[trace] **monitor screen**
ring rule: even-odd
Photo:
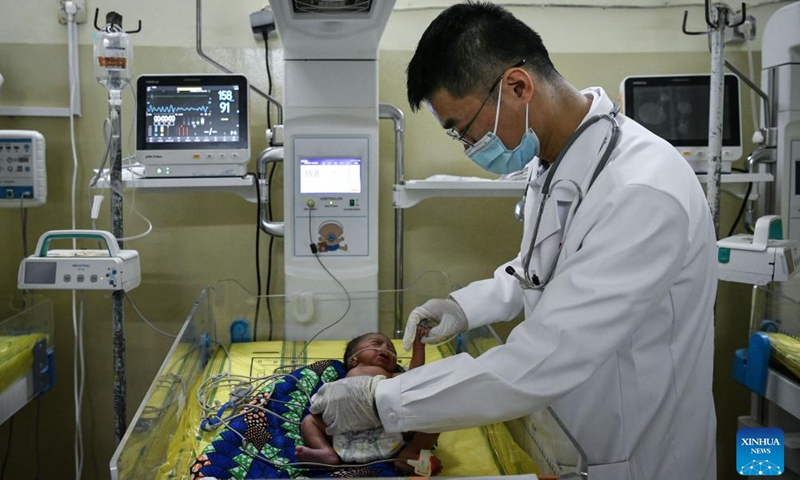
[[[24,263],[25,267],[24,280],[26,284],[55,284],[57,268],[56,262],[30,261]]]
[[[239,75],[202,75],[188,76],[164,75],[164,76],[140,76],[137,86],[137,150],[224,149],[244,149],[248,147],[247,83],[244,77]]]
[[[318,158],[300,158],[300,194],[334,194],[361,193],[362,189],[361,172],[362,158],[323,157]]]
[[[676,76],[631,77],[624,81],[624,96],[625,114],[652,132],[663,138],[676,147],[699,147],[708,146],[710,75],[684,75]],[[723,125],[723,147],[736,147],[741,145],[739,85],[734,75],[726,75],[723,99],[724,106]]]

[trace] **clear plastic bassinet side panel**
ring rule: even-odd
[[[553,410],[549,407],[524,417],[505,423],[516,443],[525,450],[539,467],[543,474],[557,475],[559,479],[588,479],[588,461],[584,452]],[[456,340],[456,350],[478,356],[503,342],[491,327],[479,327],[459,336]]]
[[[138,480],[159,478],[159,472],[170,460],[171,453],[169,446],[174,436],[183,434],[182,423],[189,417],[183,413],[193,405],[192,390],[202,378],[205,366],[213,351],[217,348],[211,302],[211,286],[203,290],[195,303],[160,369],[143,400],[110,462],[111,479],[116,480],[127,479]]]

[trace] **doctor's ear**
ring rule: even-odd
[[[533,94],[534,88],[535,88],[533,79],[529,72],[520,67],[514,67],[507,72],[504,82],[512,91],[514,96],[525,103],[529,102]]]

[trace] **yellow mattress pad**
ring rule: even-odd
[[[771,349],[771,357],[792,372],[796,377],[800,378],[800,339],[781,333],[768,333]]]
[[[31,372],[34,360],[33,353],[34,344],[47,337],[40,333],[29,334],[8,336],[0,336],[0,392],[5,390],[20,377],[25,375]]]

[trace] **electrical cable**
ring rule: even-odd
[[[34,478],[34,480],[38,480],[40,471],[40,458],[39,433],[40,417],[41,395],[36,398],[36,410],[34,428],[34,436],[35,458],[36,468]]]
[[[91,188],[95,187],[100,178],[103,177],[105,166],[110,155],[111,147],[111,121],[107,116],[103,123],[103,131],[106,148],[100,165],[96,173],[90,182],[89,187]]]
[[[28,251],[27,244],[28,246],[27,235],[27,210],[24,205],[24,198],[25,194],[20,199],[21,221],[22,233],[22,244],[23,258],[28,258]]]
[[[79,293],[80,298],[79,321],[78,325],[79,331],[79,346],[80,368],[80,386],[78,396],[78,401],[80,417],[79,425],[80,445],[80,476],[82,476],[84,466],[85,448],[83,442],[82,409],[86,382],[86,367],[85,362],[84,339],[85,302],[83,290]]]
[[[73,50],[75,47],[72,41],[74,35],[73,31],[76,27],[74,14],[68,12],[68,19],[69,53],[70,57],[69,68],[69,73],[70,103],[69,110],[71,147],[73,163],[73,170],[71,186],[71,229],[76,230],[76,198],[77,182],[78,164],[75,134],[75,127],[73,105],[78,81],[75,77],[73,62],[74,58]],[[73,248],[75,248],[75,241],[73,238]],[[73,2],[67,2],[68,4]]]
[[[261,207],[260,180],[258,175],[249,172],[247,176],[253,176],[256,193],[257,206],[256,211],[256,219],[255,226],[256,230],[255,241],[255,264],[257,287],[255,315],[253,325],[253,341],[257,341],[258,320],[259,320],[262,291],[262,286],[260,262],[260,235],[261,229],[260,225]]]
[[[79,332],[78,325],[77,302],[77,291],[72,290],[71,294],[72,306],[73,328],[74,343],[73,348],[73,398],[74,404],[75,426],[74,438],[75,442],[74,453],[76,480],[80,480],[80,453],[82,449],[80,435],[80,407],[78,395],[79,368],[78,351]]]
[[[78,163],[76,141],[75,137],[74,102],[77,85],[80,79],[76,77],[77,44],[75,45],[77,29],[73,10],[75,6],[72,1],[66,1],[65,8],[67,15],[69,58],[69,110],[71,149],[73,162],[73,170],[71,186],[71,229],[76,230],[76,204]],[[82,333],[82,325],[79,328],[79,320],[82,324],[83,305],[81,301],[81,318],[78,320],[76,291],[74,289],[71,296],[72,305],[73,329],[75,338],[74,351],[74,360],[75,364],[74,375],[75,425],[75,468],[76,480],[80,480],[83,466],[83,452],[81,422],[81,410],[82,388],[79,384],[78,354],[83,352],[81,339]],[[81,369],[80,380],[83,381],[83,358],[80,362]],[[72,238],[73,249],[76,249],[76,239]]]
[[[202,414],[207,421],[200,427],[207,430],[219,427],[219,421],[224,419],[220,415],[223,411],[245,409],[241,412],[224,417],[228,421],[246,414],[249,408],[258,410],[292,424],[299,425],[300,421],[290,419],[259,405],[251,402],[266,389],[268,384],[281,380],[292,379],[299,391],[305,395],[305,401],[310,402],[311,394],[304,389],[298,378],[288,374],[277,373],[263,377],[251,377],[242,375],[220,374],[212,376],[203,381],[196,392],[196,397]],[[230,401],[223,404],[219,400],[209,401],[216,396],[218,390],[228,388]],[[280,401],[270,398],[267,401],[287,404],[296,402],[296,400]]]
[[[269,241],[267,267],[267,279],[266,288],[263,293],[266,297],[267,311],[267,315],[269,318],[269,330],[267,339],[272,342],[272,327],[273,323],[272,314],[272,304],[269,297],[272,278],[272,258],[274,254],[273,247],[275,243],[275,235],[270,235]],[[272,72],[269,66],[269,36],[266,31],[262,31],[261,36],[264,40],[264,62],[267,72],[267,94],[272,98]],[[273,163],[267,178],[267,198],[272,198],[272,176],[275,172],[275,163]],[[272,129],[272,116],[270,108],[271,101],[267,99],[267,129]],[[260,233],[261,227],[260,209],[263,207],[259,198],[259,217],[256,223],[256,227]],[[269,218],[272,218],[272,202],[267,203],[267,211],[269,214]],[[259,298],[256,304],[257,309],[261,302],[261,292],[260,281],[258,292]],[[256,249],[260,249],[261,245],[258,235],[256,238]],[[259,277],[260,279],[261,264],[257,259],[256,264],[259,271]],[[278,121],[282,121],[281,117]]]
[[[93,230],[97,230],[97,224],[95,216],[93,213],[93,201],[92,190],[97,184],[100,178],[104,178],[104,171],[107,161],[110,156],[111,144],[110,118],[107,117],[103,123],[103,136],[106,146],[103,157],[95,175],[89,183],[89,187],[87,190],[87,198],[91,221]]]
[[[177,397],[174,391],[174,385],[179,384],[181,391],[181,399],[185,394],[186,388],[182,378],[175,374],[169,373],[155,380],[157,384],[156,391],[164,388],[168,389],[166,395],[162,402],[162,406],[158,407],[154,405],[146,405],[142,410],[142,415],[139,419],[156,419],[172,405],[173,405]],[[161,386],[166,384],[166,388]]]
[[[129,303],[141,320],[148,326],[153,330],[162,335],[171,338],[177,338],[177,335],[171,334],[163,331],[158,328],[146,319],[146,318],[141,312],[130,297],[127,292],[123,292],[123,296]]]
[[[83,395],[83,389],[85,378],[85,363],[83,345],[83,325],[84,311],[83,292],[80,292],[80,301],[77,300],[75,290],[73,290],[73,331],[75,339],[73,353],[74,369],[73,373],[74,389],[75,415],[75,459],[76,479],[80,480],[82,474],[83,464],[83,439],[82,430],[81,411]],[[77,307],[80,312],[75,312]]]
[[[309,345],[320,335],[327,330],[333,327],[342,321],[347,315],[351,309],[352,299],[347,289],[339,280],[336,276],[332,274],[329,270],[323,263],[319,257],[316,245],[314,244],[311,226],[311,222],[313,207],[309,207],[308,224],[308,229],[310,244],[310,248],[315,258],[325,272],[335,281],[345,294],[347,298],[347,306],[343,314],[335,321],[320,330],[308,340],[298,354],[296,355],[293,363],[299,366],[299,361]]]
[[[734,233],[736,227],[742,218],[746,207],[746,205],[751,193],[753,185],[753,182],[749,182],[747,189],[736,217],[732,225],[731,226],[727,236],[732,236]]]
[[[21,235],[23,258],[24,259],[28,257],[28,249],[27,226],[27,216],[28,218],[27,210],[24,205],[24,198],[27,193],[23,193],[20,199],[21,221]],[[29,290],[23,290],[22,295],[22,302],[23,308],[27,308],[28,302]]]
[[[266,31],[262,31],[262,37],[264,41],[265,47],[265,61],[266,69],[268,80],[268,95],[271,96],[272,94],[273,85],[271,72],[269,58],[268,35]],[[270,105],[273,103],[269,100],[267,100],[266,110],[267,118],[267,128],[271,128],[271,116]]]
[[[753,54],[750,35],[746,31],[744,34],[747,48],[748,68],[748,72],[751,79],[755,78]],[[751,111],[753,122],[753,129],[757,131],[759,126],[758,117],[758,109],[757,105],[756,92],[751,87],[750,92]]]
[[[268,268],[266,284],[266,303],[269,321],[269,331],[268,340],[272,342],[273,336],[273,319],[271,307],[271,301],[270,297],[272,272],[273,249],[275,238],[275,236],[270,236],[270,240],[268,249],[269,253],[268,260]],[[271,190],[273,177],[276,167],[276,163],[272,163],[272,164],[268,178],[268,194],[269,198],[272,198]],[[270,201],[267,206],[268,210],[269,218],[273,219],[272,204]]]
[[[143,220],[147,224],[147,228],[143,232],[127,237],[118,238],[117,240],[121,242],[137,240],[149,235],[153,230],[153,223],[135,207],[136,189],[135,183],[136,181],[136,176],[131,169],[130,171],[132,175],[131,183],[133,184],[133,193],[130,197],[130,207],[131,212]],[[122,190],[118,187],[111,184],[109,171],[103,171],[102,176],[105,180],[109,190],[118,194],[124,197]],[[93,222],[93,226],[95,226],[97,222]],[[91,199],[91,194],[88,194],[89,198]]]
[[[0,470],[0,480],[5,479],[5,472],[8,460],[10,456],[12,435],[13,429],[14,416],[12,416],[9,421],[8,441],[7,443],[6,450],[3,461],[2,466]]]
[[[146,217],[138,211],[135,206],[136,194],[135,182],[136,182],[135,176],[132,175],[131,181],[134,186],[132,190],[130,205],[131,212],[146,222],[147,226],[146,230],[144,232],[131,236],[120,238],[119,237],[118,241],[123,242],[137,240],[143,238],[148,235],[152,232],[153,228],[152,222]]]

